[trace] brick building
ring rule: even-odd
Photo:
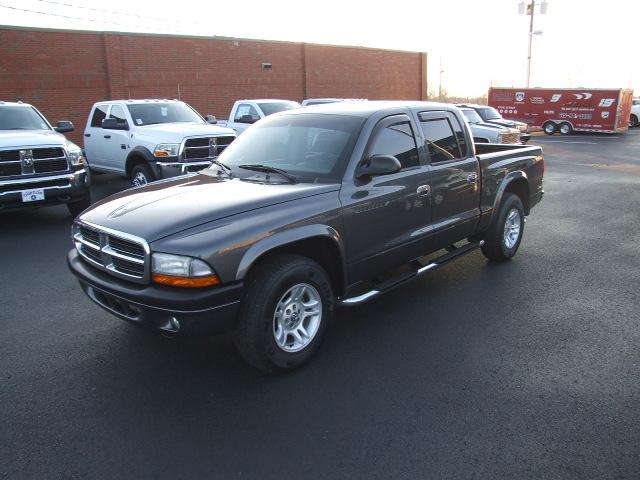
[[[181,98],[203,114],[213,114],[220,118],[226,118],[233,102],[241,98],[280,98],[296,100],[312,97],[336,97],[382,99],[427,99],[427,59],[425,53],[299,43],[222,38],[215,38],[39,29],[16,27],[0,27],[0,100],[20,100],[36,105],[51,122],[66,119],[73,121],[78,130],[68,136],[81,144],[83,128],[91,106],[95,101],[120,98]]]

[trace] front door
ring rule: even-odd
[[[104,168],[105,164],[104,145],[105,141],[103,137],[102,121],[107,117],[109,106],[108,104],[100,104],[95,106],[92,112],[90,120],[85,128],[84,137],[85,154],[88,162],[91,167]]]
[[[428,225],[429,209],[427,167],[421,163],[411,122],[407,115],[394,115],[380,121],[373,132],[364,159],[377,154],[393,155],[401,162],[402,170],[392,174],[355,179],[353,184],[346,182],[341,192],[341,199],[344,207],[345,245],[349,262],[349,281],[369,278],[375,274],[417,258],[422,254],[424,245],[424,229]]]
[[[116,171],[124,172],[125,168],[126,158],[128,154],[130,133],[129,130],[121,130],[101,129],[103,139],[105,167]],[[126,115],[123,105],[115,104],[110,107],[108,118],[115,118],[120,125],[128,124]]]
[[[452,112],[442,111],[419,112],[420,127],[425,139],[425,148],[430,157],[431,203],[431,237],[428,244],[430,250],[444,247],[454,242],[461,240],[475,232],[479,218],[480,180],[479,164],[468,144],[470,140],[463,129],[460,121]]]

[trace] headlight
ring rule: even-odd
[[[502,134],[498,134],[497,137],[496,143],[502,143]]]
[[[155,157],[173,157],[178,155],[180,144],[160,144],[155,147],[154,154]]]
[[[152,258],[152,280],[157,283],[165,285],[184,287],[204,287],[220,284],[220,279],[210,266],[204,261],[192,257],[162,253],[153,253]]]
[[[519,131],[522,132],[527,132],[528,130],[528,125],[524,124],[526,125],[519,125]]]
[[[67,142],[67,150],[68,156],[70,161],[73,166],[80,166],[85,164],[85,161],[82,150],[78,146],[71,142]]]

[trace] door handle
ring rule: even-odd
[[[467,183],[472,184],[476,183],[477,179],[477,174],[473,173],[474,174],[469,174],[467,177]]]
[[[111,138],[111,135],[104,135],[104,138],[109,139]]]
[[[87,137],[91,137],[91,134],[89,133],[85,133],[84,136]]]
[[[430,185],[422,185],[417,188],[417,191],[416,191],[419,196],[428,196],[430,193],[430,189],[431,191]]]

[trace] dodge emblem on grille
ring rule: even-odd
[[[24,173],[28,173],[33,169],[34,163],[33,154],[32,150],[20,150],[20,159],[22,163],[23,171],[27,171]]]
[[[213,137],[209,139],[209,157],[215,157],[217,152],[217,138]]]

